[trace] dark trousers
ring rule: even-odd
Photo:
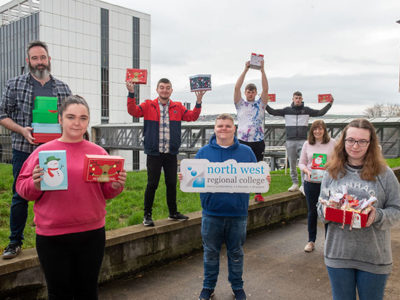
[[[317,210],[316,204],[317,206],[318,199],[320,192],[321,185],[320,183],[316,183],[305,181],[304,182],[304,192],[306,197],[308,210],[308,231],[309,237],[308,241],[311,242],[315,242],[317,233],[317,221],[318,217]]]
[[[168,153],[160,153],[160,156],[147,155],[147,160],[146,164],[147,168],[147,179],[148,177],[147,185],[144,197],[144,214],[152,214],[152,209],[154,200],[155,192],[157,190],[162,168],[164,170],[164,174],[166,187],[166,191],[167,203],[169,210],[169,214],[172,215],[177,212],[176,196],[177,174],[177,155],[173,155]]]
[[[265,150],[265,144],[264,140],[256,142],[248,142],[240,140],[239,141],[240,143],[248,146],[251,148],[255,155],[257,160],[257,162],[262,161],[263,161],[263,153]]]
[[[54,236],[48,236],[36,235],[36,242],[37,251],[40,263],[45,275],[47,286],[49,300],[61,299],[88,300],[98,299],[98,277],[104,253],[105,243],[105,227],[99,229],[90,231]]]
[[[11,243],[22,244],[22,241],[24,238],[23,234],[26,223],[28,211],[28,202],[19,195],[16,191],[16,185],[17,179],[23,164],[30,154],[28,153],[12,149],[12,160],[13,174],[14,180],[12,188],[13,193],[10,211],[10,234],[9,238]]]

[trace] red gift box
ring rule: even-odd
[[[112,182],[118,180],[118,176],[120,172],[123,168],[124,162],[124,158],[119,156],[99,155],[86,155],[84,162],[84,180],[90,182]]]
[[[143,69],[130,69],[128,68],[126,72],[126,81],[131,81],[136,84],[146,84],[147,82],[147,70]]]
[[[59,133],[38,133],[32,132],[33,139],[34,138],[35,138],[34,142],[37,143],[45,143],[50,141],[61,137],[61,134]]]
[[[333,100],[333,98],[331,94],[319,94],[318,97],[318,103],[329,103],[327,102],[331,103]]]
[[[338,223],[352,225],[353,228],[360,228],[365,227],[367,222],[368,216],[368,214],[364,213],[359,213],[330,207],[326,207],[325,216],[325,220],[326,220]]]
[[[268,94],[268,102],[276,102],[276,94]]]

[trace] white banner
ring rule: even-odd
[[[269,184],[267,180],[267,176],[271,170],[266,162],[250,163],[237,163],[234,159],[219,163],[210,162],[206,159],[182,159],[180,166],[180,170],[182,175],[182,179],[180,183],[180,189],[184,192],[217,192],[240,193],[266,193],[269,189]]]

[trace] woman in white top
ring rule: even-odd
[[[323,120],[317,120],[313,122],[308,135],[308,139],[303,146],[299,162],[299,168],[304,174],[304,192],[306,197],[308,209],[308,242],[303,250],[306,252],[312,252],[315,247],[315,243],[317,232],[317,220],[318,216],[316,207],[320,191],[322,177],[327,159],[334,149],[335,144],[335,140],[330,138]]]

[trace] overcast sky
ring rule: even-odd
[[[323,104],[317,104],[317,94],[322,93],[332,93],[336,101],[330,113],[362,113],[365,108],[376,103],[400,103],[399,82],[400,48],[400,25],[395,22],[400,19],[400,0],[377,1],[373,0],[341,0],[331,1],[309,0],[265,0],[253,1],[225,0],[181,1],[177,0],[159,1],[108,0],[106,1],[151,14],[152,88],[160,77],[170,77],[174,88],[173,99],[194,101],[194,95],[190,95],[188,76],[198,74],[212,74],[213,90],[204,96],[205,112],[223,111],[234,112],[233,101],[233,87],[252,51],[264,54],[267,74],[271,93],[277,93],[277,103],[271,105],[276,108],[290,104],[292,93],[296,90],[302,90],[306,105],[319,109]],[[254,81],[260,87],[260,71],[249,70],[245,83]]]
[[[400,19],[400,0],[340,0],[332,1],[310,0],[212,0],[195,1],[173,0],[107,0],[107,2],[137,10],[151,15],[151,65],[152,97],[156,97],[155,85],[159,78],[166,77],[172,81],[174,92],[171,99],[194,102],[196,97],[189,92],[189,76],[197,74],[211,74],[213,91],[206,93],[203,100],[205,113],[234,112],[233,99],[233,87],[252,51],[264,54],[267,75],[271,93],[277,93],[277,102],[271,105],[276,108],[290,104],[293,91],[300,90],[303,94],[305,104],[319,109],[323,105],[317,103],[317,95],[321,93],[332,93],[336,101],[330,113],[362,113],[365,108],[376,103],[400,103],[399,82],[400,48],[400,25],[395,22]],[[244,84],[254,81],[261,90],[259,70],[249,70]]]

